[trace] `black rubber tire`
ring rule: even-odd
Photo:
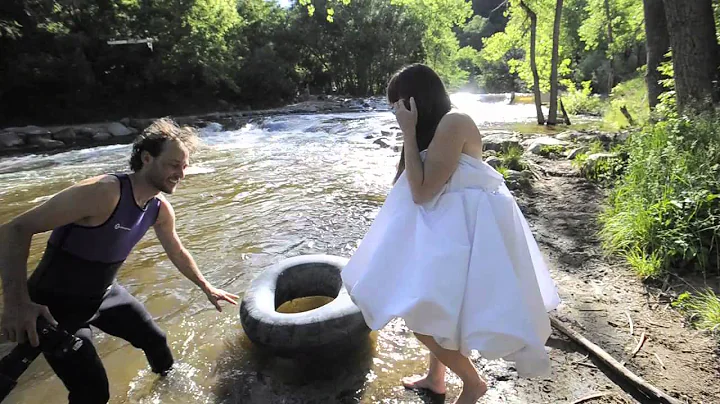
[[[288,357],[297,355],[325,353],[354,348],[362,344],[370,332],[358,307],[354,304],[342,283],[340,272],[347,262],[346,258],[328,255],[305,255],[286,259],[266,270],[254,279],[243,298],[240,309],[240,318],[243,329],[248,337],[256,346],[280,356]],[[333,301],[316,309],[299,313],[280,313],[275,310],[285,302],[305,296],[319,296],[336,297]]]

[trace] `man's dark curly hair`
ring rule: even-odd
[[[159,156],[162,151],[165,144],[168,140],[181,142],[188,150],[191,153],[197,149],[198,143],[197,133],[193,128],[186,126],[180,127],[172,120],[168,118],[162,118],[155,121],[138,136],[134,141],[130,160],[130,167],[133,172],[137,172],[141,170],[143,166],[141,155],[143,151],[147,151],[151,155],[155,157]]]

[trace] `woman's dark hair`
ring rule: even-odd
[[[132,171],[137,172],[141,170],[143,166],[141,155],[142,151],[147,151],[151,156],[156,157],[160,155],[167,141],[177,141],[183,144],[187,148],[190,153],[194,152],[198,144],[198,139],[195,130],[189,127],[180,127],[172,120],[168,118],[161,118],[155,121],[134,140],[131,156],[129,163]]]
[[[388,84],[387,89],[388,101],[392,104],[401,99],[405,100],[405,106],[409,108],[409,100],[412,96],[416,103],[418,118],[416,126],[416,132],[418,147],[420,151],[427,149],[434,136],[436,128],[443,116],[449,112],[452,107],[449,96],[441,79],[430,67],[422,64],[413,64],[403,68],[393,75]],[[393,184],[397,180],[405,169],[404,151],[403,147],[396,175]]]

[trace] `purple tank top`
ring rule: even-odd
[[[92,227],[70,224],[54,229],[48,242],[51,245],[80,259],[102,263],[118,263],[124,261],[129,255],[131,251],[155,222],[158,216],[161,202],[157,197],[151,199],[144,208],[139,207],[135,201],[131,182],[127,174],[113,174],[119,179],[121,193],[119,201],[114,211],[105,223],[98,226]]]

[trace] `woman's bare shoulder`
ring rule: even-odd
[[[478,135],[478,129],[473,119],[466,113],[456,110],[452,110],[444,115],[439,124],[439,126],[445,130],[458,134],[474,136]]]

